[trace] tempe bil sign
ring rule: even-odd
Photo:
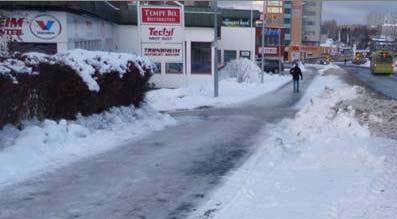
[[[179,7],[163,6],[165,7],[151,6],[139,6],[139,13],[140,37],[142,54],[157,62],[165,61],[166,62],[183,62],[183,47],[184,35],[183,8]]]

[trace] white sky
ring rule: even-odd
[[[369,12],[373,11],[386,12],[393,12],[397,13],[397,1],[390,0],[388,1],[342,1],[327,1],[323,2],[323,20],[333,19],[337,20],[338,24],[366,24],[366,16]],[[218,5],[221,7],[248,9],[252,8],[263,11],[262,10],[263,1],[239,0],[241,1],[219,1]]]

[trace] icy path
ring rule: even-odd
[[[0,191],[0,218],[29,218],[33,219],[56,218],[120,218],[132,219],[139,218],[185,218],[187,214],[194,210],[196,203],[206,197],[209,191],[232,169],[240,165],[245,160],[255,147],[253,143],[264,124],[279,121],[284,118],[293,116],[296,110],[290,107],[301,99],[301,94],[292,94],[292,88],[290,84],[239,106],[174,113],[179,124],[150,134],[139,140],[130,142],[101,154],[87,158],[22,183],[10,186]],[[306,89],[315,75],[307,72],[302,89]]]
[[[267,126],[258,142],[259,146],[255,154],[240,168],[224,179],[223,183],[190,218],[239,219],[243,218],[252,219],[271,218],[280,219],[301,218],[332,219],[356,219],[393,218],[397,215],[397,155],[396,142],[391,140],[372,137],[366,127],[361,126],[355,119],[352,111],[337,112],[333,106],[339,101],[355,98],[360,89],[356,87],[351,87],[341,82],[336,76],[317,77],[308,90],[306,95],[298,105],[303,107],[294,119],[287,119],[276,125]]]

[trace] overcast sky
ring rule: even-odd
[[[393,12],[397,13],[397,1],[388,0],[390,1],[377,1],[372,1],[332,1],[323,1],[323,20],[333,19],[337,20],[338,24],[366,24],[366,16],[369,12],[373,11],[386,12]],[[250,1],[242,0],[240,1],[220,1],[219,4],[220,7],[224,7],[241,8],[249,9],[252,7],[255,9],[261,9],[262,3],[261,1]]]
[[[361,2],[348,1],[344,2],[323,2],[323,20],[335,19],[339,24],[366,24],[366,16],[369,12],[373,11],[380,12],[393,12],[397,13],[397,1],[373,1]]]

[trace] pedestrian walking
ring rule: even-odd
[[[345,57],[344,61],[344,65],[348,64],[347,63],[347,59]]]
[[[299,80],[303,80],[303,77],[301,69],[299,68],[299,64],[297,63],[290,71],[291,76],[292,74],[293,80],[293,92],[295,93],[299,93]]]

